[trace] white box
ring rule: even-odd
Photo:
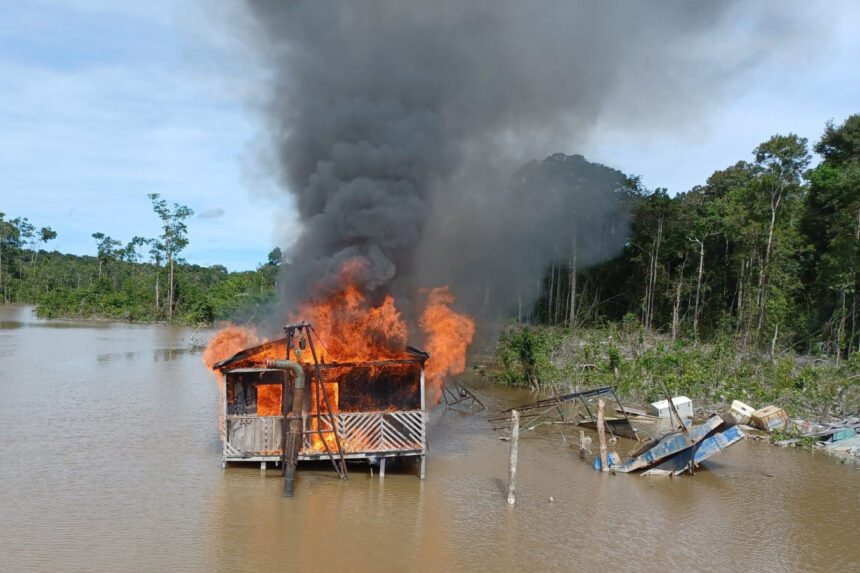
[[[678,413],[681,418],[693,418],[693,408],[692,401],[685,396],[676,396],[671,399]],[[651,414],[658,417],[665,418],[673,417],[667,400],[661,400],[651,404]]]

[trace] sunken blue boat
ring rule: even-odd
[[[609,466],[611,470],[624,473],[644,470],[644,475],[678,475],[685,472],[693,473],[698,464],[743,439],[744,435],[737,426],[731,416],[713,416],[702,424],[666,434],[661,439],[653,441],[643,452],[642,448],[623,463]]]

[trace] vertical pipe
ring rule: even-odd
[[[607,451],[605,431],[605,425],[604,410],[605,404],[603,399],[598,399],[597,423],[597,427],[600,451],[601,471],[609,471],[607,456]]]
[[[518,449],[519,425],[520,413],[516,410],[512,410],[512,424],[510,444],[509,479],[507,501],[510,505],[515,503],[516,476]]]
[[[284,497],[293,497],[298,453],[300,448],[303,434],[301,413],[304,399],[305,376],[302,366],[295,362],[287,360],[266,360],[266,367],[271,368],[289,370],[293,372],[295,378],[292,409],[289,418],[289,428],[284,445],[285,460],[284,479]],[[284,389],[282,396],[286,396],[286,378],[285,376]],[[285,418],[284,423],[288,422]]]

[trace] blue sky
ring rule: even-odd
[[[10,216],[27,216],[36,227],[52,226],[60,235],[48,248],[80,254],[95,254],[94,232],[100,231],[126,242],[134,235],[155,236],[160,232],[146,193],[158,192],[166,199],[191,206],[198,213],[189,224],[190,245],[183,254],[189,262],[205,265],[223,264],[232,270],[253,269],[286,234],[283,230],[293,223],[286,194],[277,190],[259,162],[259,116],[253,111],[263,74],[239,38],[223,23],[242,16],[231,2],[58,0],[0,3],[0,210]],[[685,125],[631,132],[608,122],[598,125],[586,141],[573,141],[564,153],[583,153],[587,158],[642,176],[647,187],[667,187],[674,193],[703,182],[714,170],[751,157],[752,148],[775,133],[793,131],[815,142],[828,118],[840,122],[860,109],[860,2],[807,3],[810,17],[833,31],[828,41],[798,38],[800,49],[771,54],[746,83]]]

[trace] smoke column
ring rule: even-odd
[[[618,204],[602,195],[585,193],[571,205],[570,196],[553,181],[514,171],[526,160],[583,143],[602,121],[639,130],[676,126],[694,119],[730,92],[791,32],[790,20],[730,2],[461,1],[270,1],[248,2],[253,29],[247,31],[269,73],[264,112],[267,143],[281,185],[293,195],[302,226],[286,258],[292,263],[282,282],[286,307],[337,291],[344,262],[360,260],[360,273],[352,277],[372,300],[391,292],[401,301],[413,297],[419,288],[451,283],[451,292],[470,304],[509,309],[527,276],[526,297],[534,295],[541,266],[570,247],[571,208],[579,221],[606,221],[618,216]],[[582,266],[612,256],[623,245],[623,222],[612,239],[578,241]],[[605,173],[594,173],[601,186],[613,185]],[[284,237],[295,237],[297,229],[284,229]],[[490,297],[487,285],[498,285]]]

